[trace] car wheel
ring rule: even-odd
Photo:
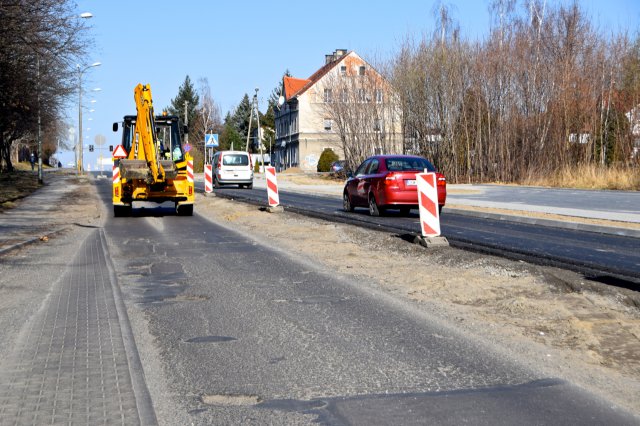
[[[250,189],[254,188],[253,187],[253,182],[248,184],[247,185],[246,183],[245,188]]]
[[[372,216],[376,217],[381,215],[383,210],[377,204],[375,198],[373,194],[369,194],[369,210],[370,216]]]
[[[344,192],[343,197],[343,207],[346,212],[352,212],[354,211],[354,207],[351,202],[350,198],[347,192]]]
[[[221,187],[220,183],[215,175],[213,177],[213,183],[215,188],[219,188]]]
[[[438,206],[439,210],[439,217],[442,213],[442,210],[444,206],[442,205],[440,205]]]
[[[400,207],[400,214],[404,216],[410,215],[409,214],[411,209],[408,207]]]

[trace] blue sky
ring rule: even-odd
[[[94,171],[98,152],[90,153],[86,148],[99,134],[106,137],[107,145],[119,144],[119,133],[112,132],[111,125],[125,114],[134,114],[133,88],[139,83],[151,84],[156,113],[168,105],[188,74],[196,86],[199,78],[207,78],[214,98],[221,108],[223,116],[237,105],[245,93],[253,95],[255,87],[259,88],[260,109],[264,112],[266,100],[287,68],[295,77],[306,78],[323,64],[324,56],[338,48],[354,50],[372,63],[377,58],[388,58],[407,36],[417,37],[434,31],[433,7],[437,2],[433,0],[395,0],[295,2],[188,0],[178,1],[154,0],[113,1],[78,0],[78,13],[91,12],[94,16],[90,21],[95,45],[83,66],[98,61],[103,65],[86,71],[83,79],[84,105],[96,111],[84,113],[85,163],[90,162]],[[633,33],[640,30],[640,0],[580,0],[581,4],[596,26],[607,31],[628,30]],[[467,38],[483,39],[491,26],[488,11],[489,0],[450,0],[443,2],[451,7],[454,18]],[[77,127],[77,102],[68,109],[69,122]],[[65,164],[74,158],[71,152],[62,156]]]

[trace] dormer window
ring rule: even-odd
[[[358,69],[358,75],[363,76],[365,75],[365,66],[360,66]]]

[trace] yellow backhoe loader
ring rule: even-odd
[[[138,84],[134,90],[137,116],[125,115],[122,124],[122,144],[114,152],[113,197],[114,216],[131,216],[133,201],[148,201],[160,203],[174,201],[177,215],[192,216],[195,197],[193,173],[193,161],[187,146],[182,146],[181,133],[188,133],[186,126],[181,127],[178,116],[162,115],[154,116],[150,86]],[[113,130],[118,132],[118,123],[113,123]],[[115,158],[116,154],[127,156],[124,158]]]

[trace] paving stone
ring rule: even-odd
[[[23,329],[22,338],[14,346],[11,355],[0,364],[0,424],[31,424],[35,425],[74,424],[137,425],[140,421],[133,385],[112,283],[109,275],[100,231],[96,230],[81,246],[77,256],[53,287],[46,304]]]

